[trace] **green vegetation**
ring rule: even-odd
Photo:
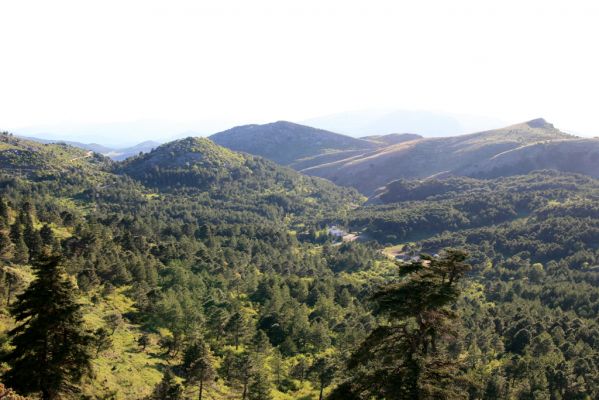
[[[59,258],[50,258],[46,261],[39,261],[34,265],[37,277],[19,297],[11,309],[11,313],[18,325],[9,332],[13,349],[3,358],[12,368],[2,377],[10,386],[25,394],[41,392],[41,400],[53,400],[78,391],[77,385],[83,377],[91,372],[89,344],[92,338],[84,329],[80,306],[76,301],[72,285],[59,265]]]
[[[356,191],[303,175],[260,158],[226,150],[205,139],[183,139],[120,163],[89,157],[74,160],[63,155],[75,150],[59,145],[37,145],[5,135],[6,142],[19,149],[34,148],[41,165],[55,165],[59,168],[26,168],[30,155],[0,164],[0,316],[3,383],[22,394],[39,396],[44,390],[35,379],[21,383],[34,373],[14,361],[23,349],[40,354],[40,348],[22,343],[18,327],[35,327],[35,320],[17,310],[29,309],[27,299],[49,280],[60,287],[41,305],[59,326],[64,315],[53,303],[70,305],[73,340],[67,341],[88,357],[91,374],[64,375],[53,396],[94,399],[333,399],[456,398],[479,399],[591,399],[599,397],[599,269],[598,181],[588,177],[547,171],[490,180],[461,179],[395,182],[379,200],[388,204],[361,206],[363,199]],[[334,224],[360,231],[363,241],[341,243],[325,233],[327,227]],[[61,254],[64,273],[55,268],[40,268],[39,261],[51,254]],[[388,254],[417,258],[419,253],[430,253],[413,262],[393,262]],[[43,330],[48,337],[57,338],[64,325]],[[58,371],[74,371],[59,361]]]
[[[400,269],[398,279],[384,286],[373,295],[377,313],[387,316],[389,323],[385,323],[374,329],[349,360],[350,379],[338,387],[331,397],[336,398],[436,399],[467,399],[465,382],[460,381],[460,368],[463,364],[460,354],[455,323],[456,314],[450,307],[456,305],[460,292],[458,285],[460,280],[471,267],[464,262],[467,254],[457,251],[449,251],[440,259],[427,257],[423,260]]]

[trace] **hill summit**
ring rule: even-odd
[[[377,148],[377,144],[367,140],[358,139],[328,131],[285,121],[280,121],[262,125],[249,125],[239,126],[210,136],[211,140],[220,145],[236,151],[240,151],[264,157],[283,165],[289,165],[299,160],[309,157],[351,150],[365,150]]]

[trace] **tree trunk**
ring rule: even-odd
[[[203,392],[203,379],[200,379],[199,390],[199,400],[202,400]]]
[[[9,276],[8,281],[8,290],[6,302],[6,306],[9,306],[12,294],[12,280]]]
[[[52,400],[52,397],[50,392],[47,387],[46,389],[45,387],[41,389],[41,400]]]
[[[242,399],[243,400],[247,399],[246,398],[247,392],[247,382],[244,382],[243,388]]]
[[[321,381],[320,387],[319,400],[322,400],[323,399],[323,395],[324,385]]]

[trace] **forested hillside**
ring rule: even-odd
[[[304,175],[261,158],[227,150],[206,139],[188,138],[163,145],[150,152],[119,163],[66,146],[33,144],[4,134],[0,172],[0,227],[2,384],[32,398],[144,399],[413,399],[593,399],[599,397],[599,271],[597,267],[599,237],[598,182],[586,176],[545,171],[487,181],[469,178],[394,182],[369,206],[357,191]],[[345,243],[327,233],[332,224],[356,232],[361,240]],[[390,258],[391,245],[400,260]]]

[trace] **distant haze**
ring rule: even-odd
[[[376,1],[336,0],[319,1],[243,0],[131,0],[125,1],[29,0],[0,2],[0,129],[24,134],[114,145],[132,144],[144,140],[166,140],[188,133],[205,135],[237,125],[278,121],[307,122],[356,135],[411,131],[429,136],[461,133],[498,125],[460,115],[487,116],[503,125],[543,117],[565,131],[589,136],[599,134],[599,120],[596,116],[596,95],[599,91],[599,53],[594,50],[599,32],[599,1],[509,0],[494,2],[471,0]],[[355,110],[393,110],[374,119],[357,116],[315,118]],[[424,110],[422,114],[394,110]]]
[[[396,133],[413,133],[432,137],[456,135],[498,128],[508,124],[504,121],[494,118],[460,115],[455,115],[425,111],[393,110],[369,110],[367,111],[360,111],[339,113],[305,120],[300,122],[306,125],[354,136]]]
[[[340,113],[294,122],[356,137],[374,134],[401,133],[407,132],[420,134],[424,136],[448,136],[501,127],[508,123],[490,118],[454,115],[423,111],[393,110],[367,110]],[[26,127],[12,130],[15,134],[51,140],[62,140],[95,143],[111,147],[129,146],[148,140],[163,142],[188,136],[205,136],[237,126],[252,123],[265,123],[274,121],[238,121],[234,120],[182,122],[154,120],[140,120],[140,121],[94,124],[61,124]]]
[[[160,142],[164,142],[187,136],[205,136],[231,127],[227,121],[182,122],[158,120],[139,120],[124,122],[104,123],[54,124],[35,126],[30,126],[11,130],[11,132],[19,135],[36,137],[51,140],[61,140],[76,141],[86,143],[96,143],[111,147],[131,146],[149,140]]]

